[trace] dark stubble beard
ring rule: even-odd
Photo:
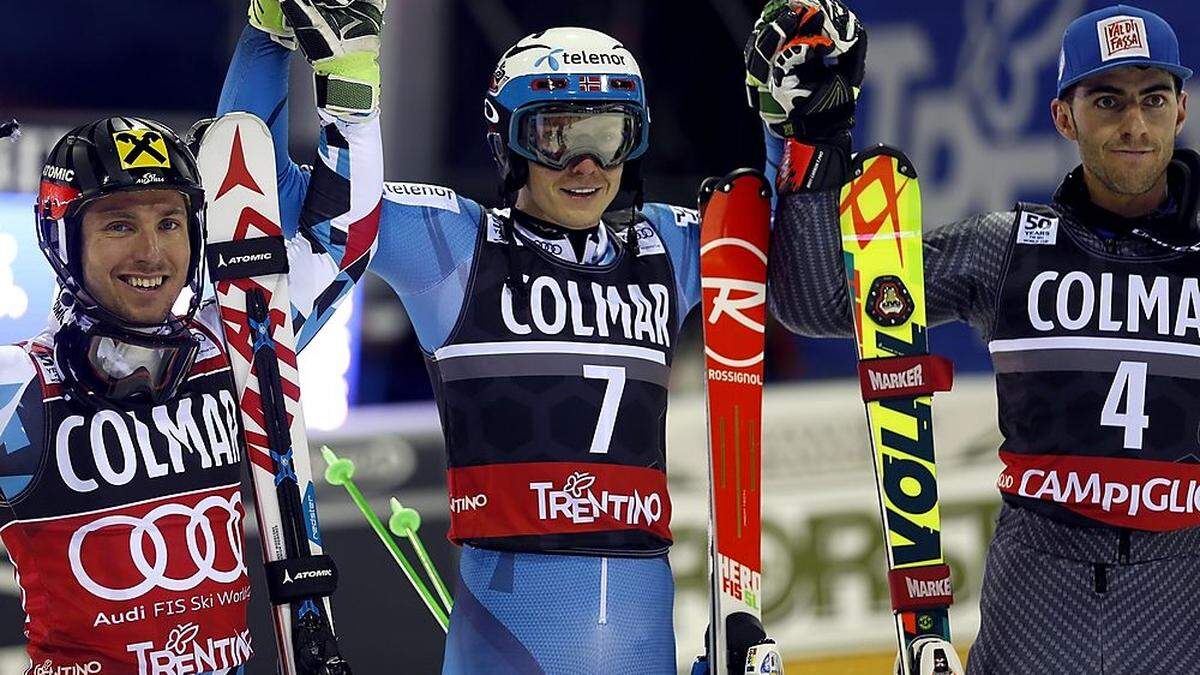
[[[1103,159],[1103,147],[1091,147],[1083,149],[1083,162],[1092,175],[1112,193],[1127,196],[1137,196],[1145,194],[1156,188],[1166,173],[1171,157],[1170,153],[1160,153],[1158,165],[1139,172],[1120,171],[1108,165]]]

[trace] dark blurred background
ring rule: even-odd
[[[548,3],[529,0],[393,0],[388,8],[384,58],[384,121],[388,179],[443,184],[485,203],[495,201],[496,175],[483,141],[480,99],[498,54],[522,35],[551,26],[576,24],[604,30],[626,43],[640,60],[653,110],[652,148],[646,159],[647,193],[651,200],[690,206],[699,180],[741,166],[761,166],[763,154],[758,123],[743,101],[740,53],[760,0],[597,0]],[[1073,149],[1053,136],[1046,109],[1055,73],[1058,39],[1068,18],[1102,3],[1082,0],[977,0],[898,3],[874,0],[853,3],[871,32],[869,66],[856,145],[885,141],[904,146],[923,173],[928,226],[984,208],[1005,208],[1018,198],[1044,198],[1074,161]],[[214,111],[227,61],[244,23],[243,2],[204,0],[92,2],[6,3],[0,39],[0,115],[18,115],[26,125],[26,139],[15,147],[0,146],[0,191],[31,192],[44,151],[64,127],[105,114],[133,112],[159,117],[182,129]],[[359,359],[352,389],[355,404],[427,399],[428,382],[402,308],[382,282],[366,284]],[[848,343],[801,340],[774,329],[768,377],[775,379],[844,376],[853,361]],[[306,67],[294,60],[291,152],[298,162],[312,161],[315,130]],[[957,358],[961,370],[987,369],[986,358],[965,330],[952,327],[935,336],[936,348]],[[1156,0],[1142,3],[1181,27],[1185,63],[1197,51],[1187,34],[1195,3]],[[26,222],[3,222],[3,228],[26,228]]]
[[[652,112],[651,150],[645,160],[649,200],[693,206],[696,187],[703,177],[763,163],[762,139],[757,119],[745,104],[740,53],[762,0],[391,0],[386,15],[383,119],[388,179],[443,184],[486,204],[495,202],[496,175],[483,141],[481,98],[499,53],[524,34],[561,24],[599,28],[624,42],[638,58],[646,81]],[[1095,0],[863,0],[851,3],[870,31],[868,74],[862,95],[856,147],[884,141],[904,147],[921,172],[927,228],[983,210],[1007,209],[1017,199],[1045,199],[1076,160],[1074,147],[1055,136],[1048,115],[1062,30],[1073,17],[1106,4]],[[45,152],[65,129],[103,115],[131,113],[159,118],[181,131],[214,112],[229,57],[245,24],[245,3],[232,0],[47,0],[4,3],[0,11],[0,117],[18,116],[26,132],[18,144],[0,143],[0,342],[26,337],[41,322],[50,293],[46,267],[33,243],[29,208]],[[359,292],[345,324],[351,345],[343,377],[349,406],[428,400],[430,393],[425,369],[403,309],[385,284],[371,277]],[[798,339],[775,325],[769,330],[768,377],[774,383],[848,377],[853,370],[851,341]],[[307,65],[295,58],[292,73],[292,156],[301,164],[313,161],[316,128]],[[986,351],[967,327],[953,324],[933,331],[933,348],[954,358],[959,372],[987,372]],[[1200,45],[1193,39],[1200,12],[1193,0],[1146,0],[1135,4],[1161,13],[1180,33],[1184,64],[1200,67]],[[19,606],[11,593],[2,598],[8,621],[0,631],[0,644],[19,644]],[[387,562],[381,548],[352,566],[358,575]],[[416,473],[436,503],[437,463]],[[698,331],[693,315],[682,351],[694,352]],[[689,374],[679,388],[696,392],[701,379]],[[1182,140],[1189,145],[1200,140],[1193,122]],[[445,523],[434,522],[428,538],[438,540]],[[436,640],[417,647],[435,655],[441,649]],[[359,532],[352,546],[377,546]],[[345,410],[318,426],[338,427]],[[439,542],[436,556],[450,560],[452,554]],[[270,634],[258,633],[256,643],[265,650]]]

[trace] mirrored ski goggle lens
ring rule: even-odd
[[[522,135],[525,146],[540,162],[556,168],[564,168],[575,158],[591,154],[604,168],[610,168],[626,159],[636,143],[638,128],[637,118],[628,112],[616,111],[587,113],[577,112],[538,111],[530,114],[522,120]]]
[[[186,349],[157,347],[153,348],[122,341],[108,336],[100,335],[92,337],[89,347],[89,359],[97,376],[108,384],[113,394],[128,395],[138,393],[157,394],[174,381],[180,368],[188,361]]]

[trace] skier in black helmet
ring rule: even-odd
[[[37,672],[240,673],[253,652],[246,616],[250,590],[243,537],[244,506],[241,502],[242,426],[217,307],[204,299],[205,196],[192,152],[172,130],[152,120],[115,116],[78,127],[58,141],[45,162],[35,211],[39,242],[61,288],[47,329],[25,342],[0,349],[0,534],[18,571],[27,619],[28,654]],[[321,244],[331,226],[318,221],[288,246],[290,273],[304,275],[306,283],[292,290],[293,317],[323,323],[313,310],[329,301],[322,292],[345,283],[337,277],[345,255]],[[333,235],[374,238],[375,221],[355,219]],[[185,288],[191,293],[181,313],[173,311]],[[378,141],[378,131],[354,142]]]

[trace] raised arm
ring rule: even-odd
[[[232,112],[248,112],[262,119],[270,128],[275,150],[275,160],[282,222],[286,232],[295,234],[309,181],[309,173],[292,160],[288,151],[288,67],[292,51],[272,39],[270,34],[249,24],[242,32],[229,66],[218,105],[217,116]]]
[[[378,114],[378,29],[383,25],[378,3],[361,0],[336,11],[353,12],[375,28],[373,39],[353,38],[340,43],[340,35],[320,27],[322,20],[337,20],[319,13],[308,3],[290,0],[285,8],[267,0],[252,1],[250,22],[240,39],[222,91],[218,112],[247,111],[265,120],[274,140],[282,225],[288,238],[289,282],[298,350],[304,348],[365,271],[376,246],[383,188],[382,142]],[[321,127],[316,162],[311,170],[300,168],[288,155],[287,71],[292,42],[299,42],[313,62]],[[293,31],[283,19],[283,9],[296,16],[300,31]]]
[[[768,302],[771,313],[790,331],[810,337],[853,337],[853,327],[841,245],[837,193],[829,191],[821,193],[783,193],[775,217],[769,265]],[[958,320],[971,324],[985,340],[989,338],[1004,261],[1012,238],[1013,212],[996,212],[976,216],[929,230],[924,238],[924,256],[927,318],[930,326]]]
[[[770,310],[788,330],[811,337],[853,337],[853,328],[840,240],[839,201],[841,186],[849,179],[850,145],[857,95],[865,69],[866,33],[852,13],[836,2],[822,2],[822,9],[771,2],[760,17],[746,48],[747,81],[750,101],[763,120],[767,149],[767,174],[775,177],[777,193],[769,268],[768,301]],[[927,315],[930,326],[961,319],[973,325],[985,339],[989,337],[997,291],[1012,232],[1012,212],[981,215],[938,228],[927,228],[924,245]]]

